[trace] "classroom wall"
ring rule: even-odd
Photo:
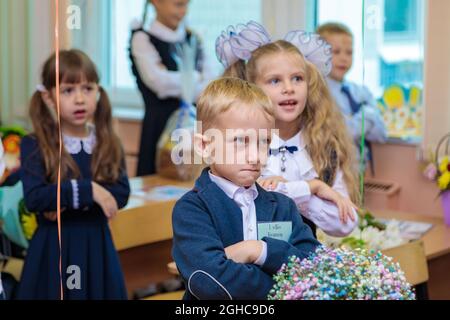
[[[22,13],[27,11],[29,6],[28,2],[23,0],[16,1],[0,1],[0,65],[0,120],[4,123],[11,123],[18,117],[23,115],[28,98],[27,98],[29,82],[29,60],[28,60],[30,48],[27,39],[29,36],[29,22]],[[16,18],[21,16],[21,20]]]
[[[121,140],[126,156],[126,162],[127,172],[129,177],[133,177],[136,175],[139,150],[140,137],[141,131],[141,121],[133,119],[119,118],[115,117],[113,122],[116,133],[118,134]]]
[[[384,209],[393,209],[406,212],[415,213],[428,216],[439,217],[443,216],[440,200],[437,196],[439,192],[437,185],[433,182],[425,178],[422,174],[425,164],[418,160],[419,152],[418,146],[409,144],[398,144],[389,143],[385,144],[373,144],[373,155],[375,167],[375,174],[374,178],[385,181],[398,183],[400,186],[400,191],[392,203],[394,207]],[[368,203],[377,207],[379,204]]]
[[[29,100],[40,80],[41,65],[54,50],[54,0],[16,0],[14,1],[0,1],[0,81],[0,117],[3,123],[12,124],[29,125],[28,118],[28,106]],[[67,28],[63,28],[65,24],[65,9],[71,0],[60,0],[60,9],[61,20],[60,27],[60,48],[66,48],[70,46],[70,33],[66,32]]]
[[[423,143],[423,147],[434,147],[445,133],[450,132],[450,28],[450,1],[446,0],[426,0],[427,10],[427,15],[425,48],[424,91],[425,129]]]

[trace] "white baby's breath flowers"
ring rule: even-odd
[[[386,230],[381,230],[372,226],[362,225],[355,228],[351,234],[343,238],[333,237],[326,234],[322,231],[318,229],[317,236],[319,241],[323,244],[334,248],[341,247],[351,248],[356,243],[367,249],[380,250],[384,250],[401,245],[407,242],[407,239],[402,238],[399,226],[399,222],[395,220],[391,220],[386,223]]]

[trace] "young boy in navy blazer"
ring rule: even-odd
[[[194,189],[186,194],[177,202],[173,211],[173,256],[187,289],[184,299],[265,299],[274,284],[273,276],[290,256],[294,255],[302,259],[308,256],[319,244],[314,238],[310,228],[303,222],[295,204],[290,198],[278,193],[265,191],[256,182],[266,161],[271,138],[271,132],[275,127],[274,112],[269,98],[257,87],[247,82],[232,78],[224,78],[212,82],[204,91],[198,101],[197,118],[200,123],[195,138],[195,150],[210,164],[196,181]]]

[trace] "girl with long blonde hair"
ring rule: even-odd
[[[356,152],[342,116],[331,97],[324,78],[331,68],[331,53],[328,44],[316,35],[300,31],[290,32],[285,39],[272,42],[264,28],[257,23],[251,22],[228,30],[219,37],[216,44],[217,55],[226,68],[224,75],[238,77],[257,84],[271,99],[275,109],[276,126],[280,134],[273,137],[269,161],[259,182],[265,188],[283,193],[291,197],[296,203],[303,217],[315,231],[316,226],[331,236],[343,236],[349,234],[357,224],[356,204],[359,200],[355,156]]]

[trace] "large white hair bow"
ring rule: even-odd
[[[266,44],[271,42],[270,37],[264,27],[253,21],[251,21],[246,24],[239,24],[236,26],[230,26],[224,31],[221,34],[216,41],[216,53],[219,60],[224,66],[226,68],[239,60],[250,60],[253,51]]]
[[[262,46],[266,45],[272,41],[268,33],[263,26],[256,22],[251,21],[246,24],[240,24],[236,26],[230,26],[216,39],[216,54],[220,62],[227,68],[239,60],[247,61],[251,58],[252,52]],[[298,48],[306,60],[314,64],[322,74],[323,76],[327,76],[331,72],[332,62],[332,53],[331,46],[322,38],[317,34],[299,30],[288,32],[284,39]]]

